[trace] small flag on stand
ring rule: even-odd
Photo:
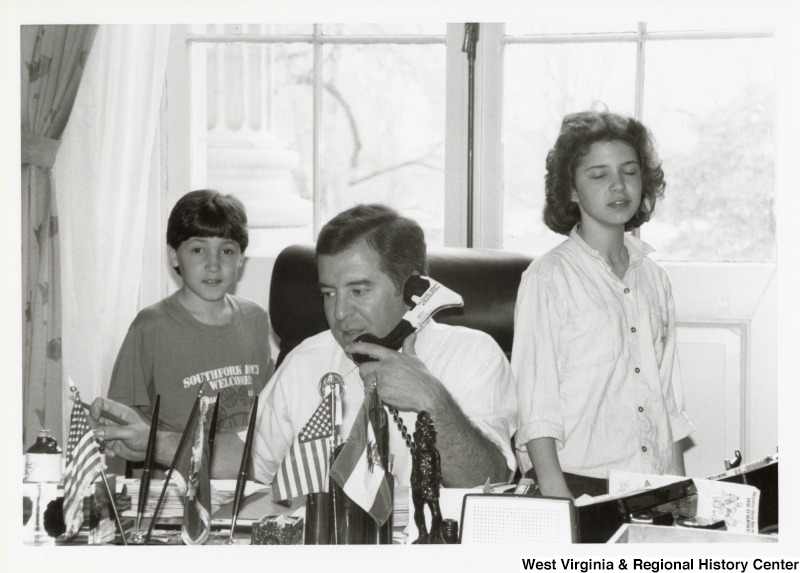
[[[199,403],[199,408],[193,422],[194,428],[188,433],[191,437],[190,448],[185,449],[176,467],[177,472],[176,481],[184,481],[185,490],[184,513],[180,539],[187,545],[196,545],[203,544],[209,536],[210,528],[211,491],[209,465],[210,454],[208,438],[213,414],[212,403],[217,399],[213,397],[201,397]]]
[[[65,537],[69,538],[78,533],[84,519],[83,510],[83,501],[85,496],[89,495],[91,485],[97,477],[105,468],[100,451],[83,408],[79,403],[74,402],[71,412],[67,450],[67,459],[64,483],[64,517],[66,529]]]
[[[275,476],[273,482],[273,498],[277,501],[308,494],[328,491],[329,451],[328,439],[333,435],[333,424],[331,402],[335,400],[331,392],[322,402],[305,426],[301,430]]]
[[[392,511],[392,498],[385,470],[381,461],[374,429],[369,421],[368,413],[373,406],[373,393],[368,393],[359,412],[346,442],[333,464],[330,471],[331,477],[353,501],[370,514],[380,526],[385,523]]]

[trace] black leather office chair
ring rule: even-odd
[[[436,315],[435,320],[442,323],[464,326],[484,331],[493,337],[508,357],[512,350],[515,301],[522,273],[533,260],[529,256],[502,251],[460,248],[429,249],[429,273],[431,277],[461,295],[464,300],[463,308],[445,309]],[[305,339],[328,328],[319,292],[314,249],[312,245],[294,245],[283,250],[276,260],[273,271],[270,292],[269,307],[272,326],[280,341],[279,363],[296,346]]]

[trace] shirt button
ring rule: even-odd
[[[638,406],[638,411],[641,412],[645,411],[644,410],[644,408],[640,406],[639,408]]]
[[[625,288],[623,292],[626,294],[630,293],[630,289],[629,288]]]
[[[636,332],[636,327],[631,327],[631,332],[634,333]]]
[[[636,367],[635,369],[635,373],[638,373],[636,374],[640,373],[640,368]]]
[[[642,446],[642,448],[641,448],[643,452],[646,452],[647,451],[647,447],[646,446]]]

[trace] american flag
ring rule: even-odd
[[[273,496],[276,501],[313,493],[328,491],[329,447],[327,440],[334,433],[330,397],[323,400],[308,422],[302,428],[275,476],[273,482]]]
[[[72,407],[67,448],[67,460],[64,490],[64,516],[66,528],[65,537],[70,538],[79,531],[83,521],[83,498],[88,495],[91,484],[105,467],[98,447],[84,410],[82,406],[76,402]]]

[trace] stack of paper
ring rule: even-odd
[[[182,517],[184,508],[183,493],[175,482],[171,480],[159,511],[160,517]],[[139,501],[139,490],[140,480],[132,478],[117,478],[117,492],[121,491],[123,486],[127,487],[127,492],[131,497],[131,508],[121,513],[126,517],[136,517]],[[145,509],[144,517],[152,517],[163,487],[164,479],[155,479],[150,482],[148,499]]]
[[[159,513],[161,517],[182,517],[184,506],[184,492],[182,480],[172,478]],[[212,510],[218,507],[230,503],[233,499],[237,480],[219,480],[213,479],[211,483],[211,500]],[[117,483],[117,492],[121,491],[122,486],[127,486],[127,491],[131,498],[131,508],[123,512],[123,516],[136,516],[138,507],[140,479],[118,478]],[[150,482],[148,499],[144,516],[149,518],[153,514],[163,487],[164,479],[155,479]],[[249,480],[245,485],[245,498],[254,493],[268,488],[268,486]]]
[[[404,527],[408,524],[409,502],[408,486],[396,486],[394,491],[393,520],[393,525],[395,528],[400,527]]]

